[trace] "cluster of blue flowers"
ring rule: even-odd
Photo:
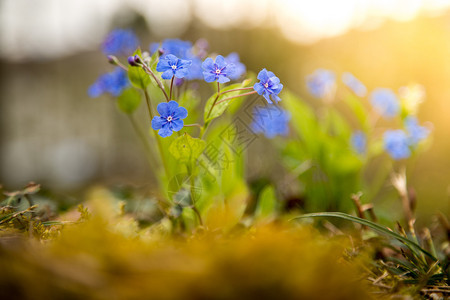
[[[389,155],[395,160],[407,158],[411,155],[413,149],[422,141],[427,138],[430,132],[428,128],[419,125],[416,117],[411,115],[404,117],[404,129],[388,130],[384,133],[383,138],[384,148]],[[388,120],[398,116],[402,110],[402,106],[398,97],[391,89],[385,88],[376,88],[370,94],[370,103],[374,110],[379,115]],[[307,86],[310,92],[314,97],[321,98],[325,98],[333,91],[336,86],[335,74],[331,71],[323,69],[318,69],[306,78]],[[342,74],[342,82],[357,96],[363,99],[367,94],[367,89],[365,85],[351,73],[347,72]],[[350,143],[355,152],[361,155],[365,154],[367,150],[367,135],[363,132],[357,129],[352,135],[350,139]]]
[[[386,118],[392,118],[398,115],[400,108],[399,100],[393,91],[387,88],[376,88],[371,94],[371,103],[375,110],[382,116]]]
[[[130,84],[127,74],[127,72],[119,67],[116,67],[112,72],[101,75],[95,82],[95,83],[90,86],[88,90],[88,95],[93,98],[98,97],[104,93],[108,93],[111,95],[116,97],[120,95],[125,88],[131,85]]]
[[[271,139],[278,135],[283,136],[287,136],[289,132],[288,124],[290,120],[291,116],[288,112],[278,107],[270,106],[262,107],[256,106],[253,111],[253,123],[250,125],[254,133],[263,133],[266,137]]]
[[[170,91],[172,91],[172,84],[179,86],[186,80],[203,80],[207,82],[215,82],[222,84],[239,79],[247,72],[244,64],[240,62],[239,55],[234,52],[225,57],[220,54],[214,57],[207,57],[208,49],[208,43],[204,40],[199,40],[195,44],[177,39],[167,39],[160,43],[152,43],[149,48],[151,54],[158,52],[159,56],[156,71],[161,73],[161,79],[172,80]],[[112,63],[118,66],[113,72],[101,75],[88,91],[89,96],[98,97],[104,93],[108,93],[114,96],[120,96],[123,90],[131,86],[126,66],[120,64],[116,56],[128,56],[129,67],[144,67],[150,72],[145,60],[137,55],[132,55],[139,45],[139,40],[131,30],[117,29],[108,34],[102,45],[102,49],[104,53]],[[183,119],[187,117],[187,110],[182,107],[178,107],[178,103],[166,95],[167,103],[160,103],[157,108],[160,115],[152,119],[152,129],[159,130],[158,134],[163,137],[167,137],[180,130],[184,127]],[[263,96],[269,104],[280,101],[279,95],[283,86],[273,72],[263,69],[256,77],[261,81],[254,84],[253,92]],[[259,122],[259,129],[269,137],[279,134],[284,135],[288,129],[287,124],[288,117],[283,115],[275,118],[271,121]]]
[[[106,37],[102,45],[102,50],[105,55],[126,56],[130,55],[136,50],[139,45],[139,41],[135,34],[130,30],[121,29],[117,29],[110,32]]]
[[[334,72],[328,70],[322,69],[318,69],[313,73],[306,77],[306,81],[309,91],[314,97],[319,98],[324,98],[331,94],[336,84],[336,78]]]
[[[411,154],[411,150],[417,147],[419,143],[427,138],[430,132],[428,128],[419,125],[416,117],[412,116],[409,116],[405,119],[404,124],[405,130],[397,129],[399,130],[390,130],[386,131],[383,137],[385,149],[392,158],[396,160],[408,158]]]

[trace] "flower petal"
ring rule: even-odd
[[[160,76],[164,79],[171,79],[174,75],[174,73],[172,69],[169,69],[167,70]]]
[[[266,91],[264,91],[263,97],[266,99],[269,104],[273,104],[272,100],[270,98],[270,94]]]
[[[163,125],[167,123],[167,120],[164,118],[159,116],[155,116],[152,120],[151,125],[152,129],[157,130],[161,129],[163,126]]]
[[[174,120],[170,123],[172,123],[172,130],[176,132],[180,131],[184,126],[184,124],[183,120],[177,119],[179,120]]]
[[[226,67],[227,65],[225,58],[221,55],[218,55],[216,58],[215,63],[219,69],[222,69]]]
[[[177,69],[174,74],[176,78],[182,78],[186,77],[189,73],[189,70],[186,68],[180,68],[182,69]]]
[[[179,105],[176,101],[172,100],[168,102],[168,107],[169,115],[173,117]]]
[[[281,99],[278,95],[274,94],[271,95],[272,101],[273,99],[276,103],[277,102],[281,101]]]
[[[156,67],[156,71],[161,72],[163,72],[170,68],[169,63],[168,65],[168,60],[164,59],[160,59],[158,62],[157,66]]]
[[[161,117],[166,118],[169,116],[169,104],[165,102],[163,102],[157,105],[157,110]]]
[[[236,68],[234,64],[228,64],[225,68],[224,70],[223,70],[227,77],[231,78],[232,77],[233,77],[236,71]]]
[[[269,78],[276,77],[274,73],[270,71],[267,71],[267,75]]]
[[[165,57],[165,59],[169,62],[169,66],[171,64],[176,64],[178,60],[178,57],[174,56],[176,55],[171,54],[167,54]]]
[[[217,82],[218,81],[220,83],[225,83],[230,81],[231,80],[224,75],[219,75],[218,78]]]
[[[181,68],[189,68],[187,67],[191,66],[192,62],[192,60],[182,60],[180,59],[178,63],[178,67]]]
[[[276,94],[280,93],[283,88],[283,84],[280,83],[278,84],[277,85],[272,87],[272,90],[274,94]]]
[[[188,115],[188,111],[183,107],[180,107],[176,108],[174,113],[173,116],[174,119],[183,119],[187,117]]]
[[[158,134],[162,137],[166,137],[171,136],[173,132],[169,123],[167,123],[159,130]]]
[[[253,87],[256,92],[260,95],[262,95],[264,91],[264,87],[262,83],[258,82],[259,83],[255,83]]]
[[[274,86],[275,85],[276,85],[280,83],[280,79],[278,77],[274,76],[272,76],[271,78],[270,76],[270,80]]]
[[[209,72],[203,72],[204,80],[207,82],[212,82],[216,80],[216,75]]]
[[[260,81],[265,83],[269,78],[267,74],[267,70],[265,68],[261,70],[258,74],[257,79],[260,80]]]
[[[202,68],[206,71],[214,70],[214,62],[212,58],[208,57],[202,64]]]

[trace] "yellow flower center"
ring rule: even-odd
[[[173,118],[172,116],[168,116],[167,119],[168,122],[170,122],[174,119]]]

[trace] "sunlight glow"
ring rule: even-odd
[[[237,28],[244,29],[259,27],[278,27],[285,37],[297,43],[313,43],[321,39],[342,34],[353,28],[372,29],[382,24],[385,20],[408,21],[422,13],[435,14],[442,13],[450,7],[450,0],[274,0],[123,0],[67,0],[62,2],[57,0],[3,0],[0,4],[0,56],[13,60],[50,58],[65,55],[98,46],[98,41],[106,34],[114,20],[119,16],[123,19],[124,14],[136,12],[141,14],[147,21],[152,32],[161,37],[176,37],[184,33],[193,21],[201,21],[196,26],[205,25],[215,29]]]

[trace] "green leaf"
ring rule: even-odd
[[[131,82],[136,88],[145,89],[151,82],[149,75],[140,67],[134,67],[130,66],[128,69],[128,75]],[[132,54],[134,55],[138,55],[142,58],[142,54],[140,48],[139,48]]]
[[[174,141],[172,143],[169,148],[169,152],[171,153],[174,158],[183,163],[187,163],[195,161],[200,155],[206,147],[206,142],[198,138],[192,138],[189,134],[185,133],[185,134],[179,137]]]
[[[389,237],[397,240],[401,242],[407,246],[418,250],[430,258],[434,261],[438,261],[435,257],[416,243],[396,233],[385,227],[368,220],[356,217],[348,214],[337,212],[324,212],[320,213],[315,213],[307,214],[291,219],[292,220],[296,220],[305,218],[320,217],[334,217],[339,218],[361,224],[370,228],[373,230],[383,234]]]
[[[277,201],[276,199],[275,190],[273,186],[266,186],[262,191],[259,197],[258,203],[257,207],[255,211],[255,217],[258,218],[265,219],[269,218],[275,214]]]
[[[349,94],[348,96],[344,98],[344,102],[348,105],[357,119],[360,125],[363,129],[365,131],[369,130],[368,117],[369,113],[363,103],[362,99],[357,97],[353,94]]]
[[[232,101],[239,98],[232,99],[218,104],[217,103],[224,99],[242,94],[243,94],[252,90],[240,90],[219,95],[215,93],[208,99],[205,106],[205,110],[204,117],[205,123],[209,123],[212,120],[222,115],[228,107]],[[231,90],[241,88],[248,87],[253,81],[249,79],[245,79],[242,83],[233,84],[226,87],[221,90],[221,93]],[[241,102],[244,99],[240,99]]]
[[[117,104],[120,110],[126,114],[131,114],[139,107],[141,100],[141,96],[139,92],[135,89],[134,88],[130,88],[122,92],[122,94],[118,97],[118,101]]]

